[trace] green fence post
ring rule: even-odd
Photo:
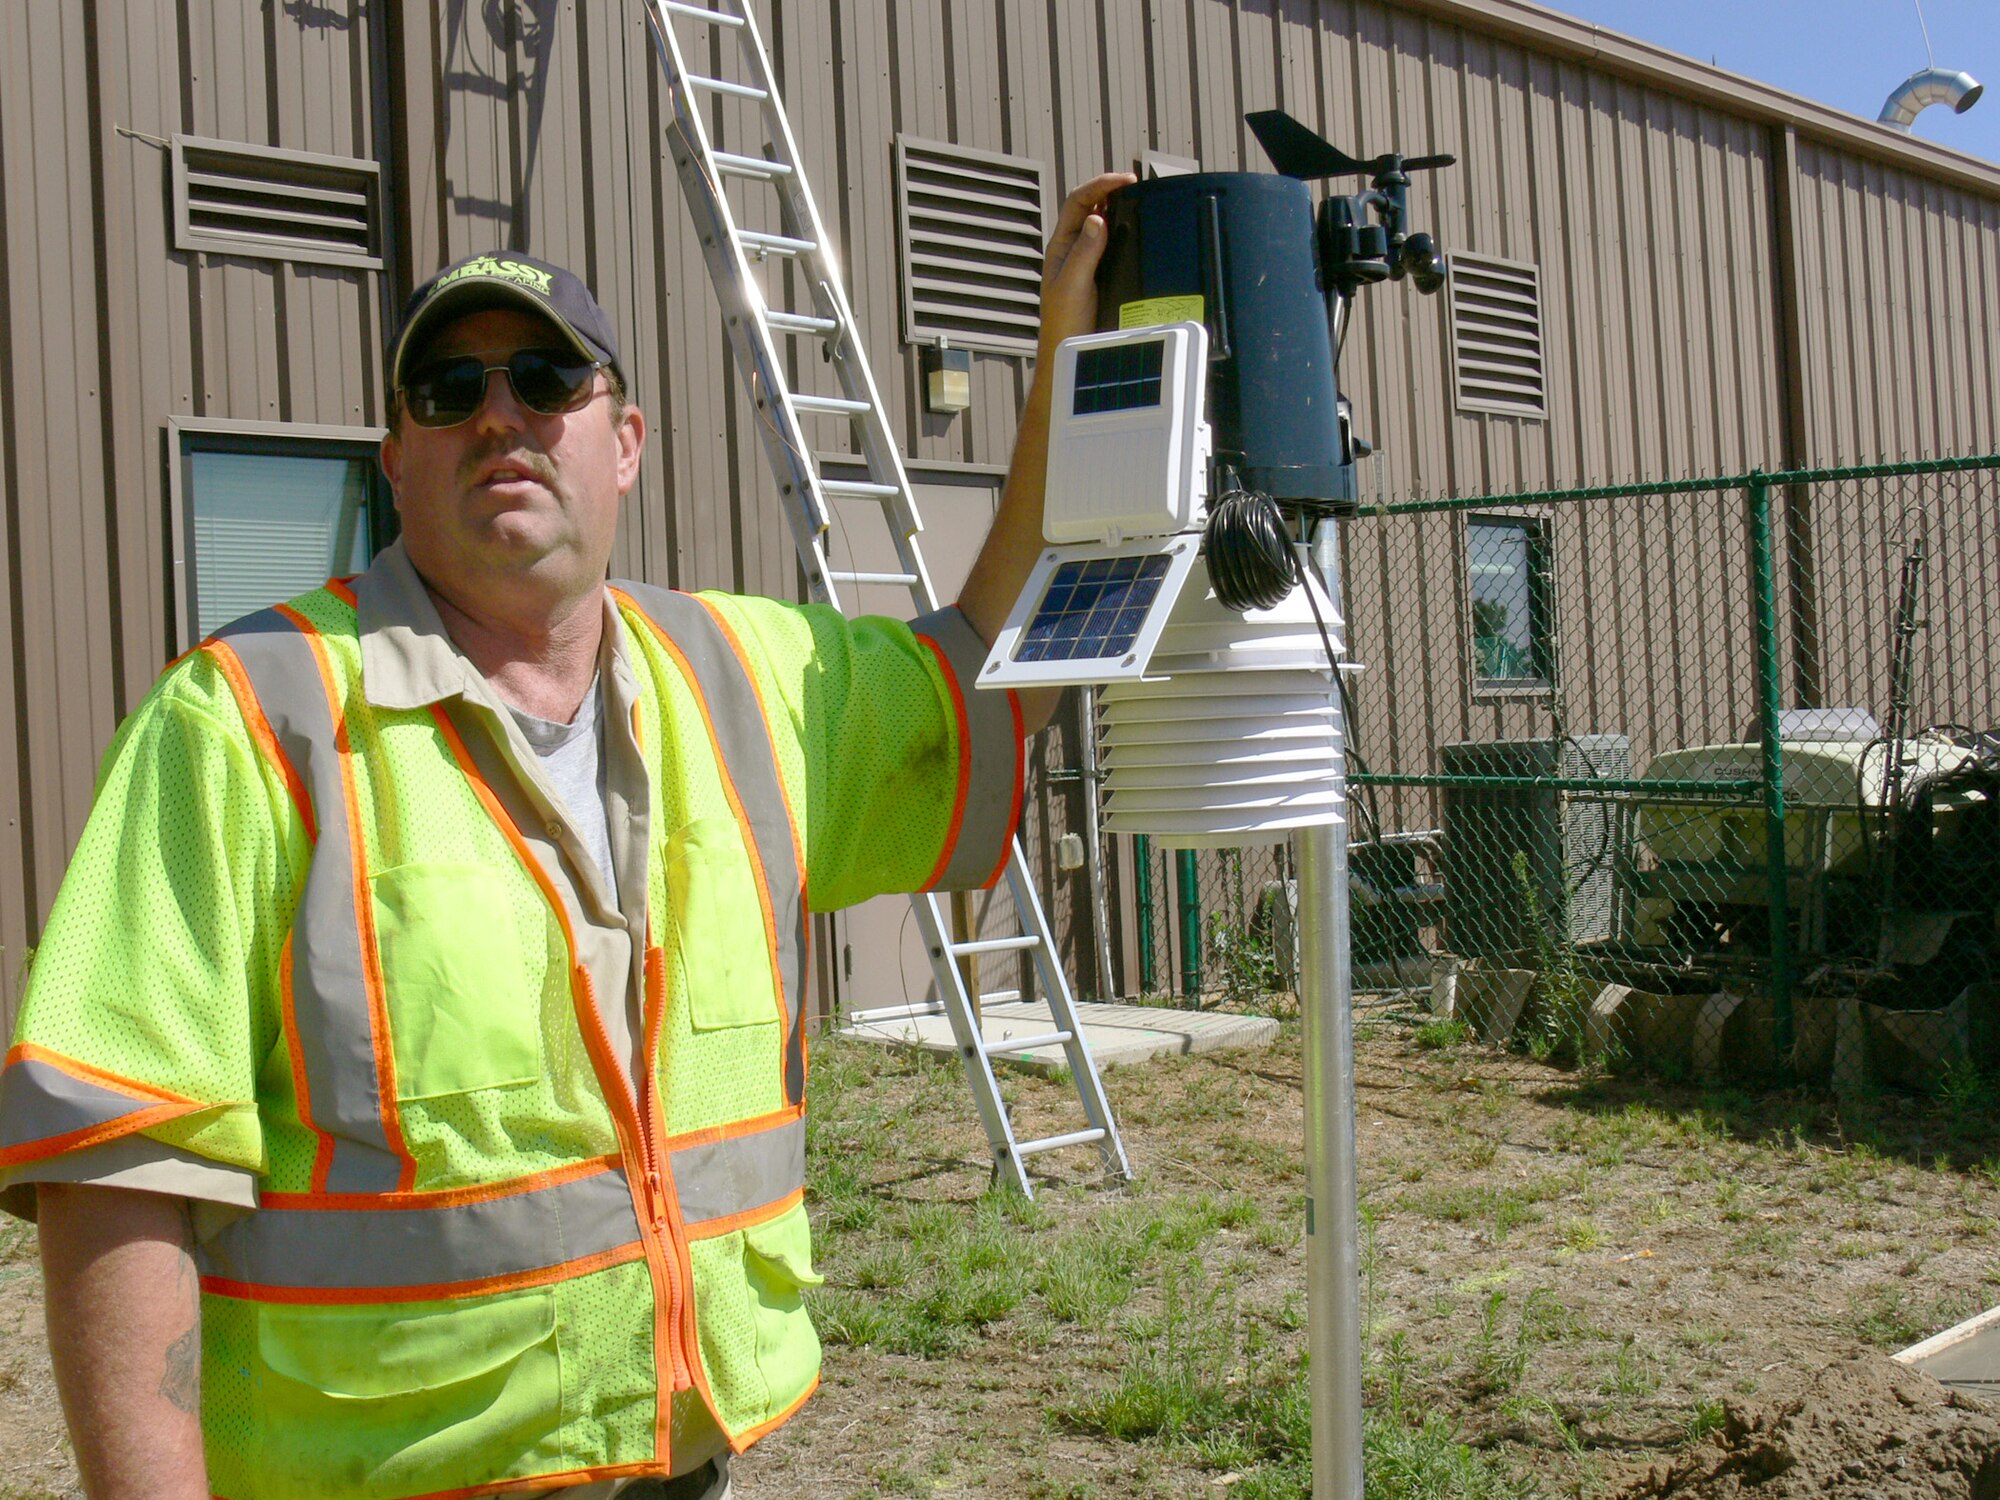
[[[1155,939],[1153,921],[1153,887],[1150,838],[1142,834],[1134,837],[1137,897],[1137,938],[1140,992],[1144,996],[1154,993],[1156,974]]]
[[[1201,915],[1195,850],[1186,849],[1177,852],[1176,858],[1182,954],[1182,994],[1191,1005],[1198,1005],[1201,991],[1200,982],[1202,964]]]
[[[1774,1043],[1780,1066],[1788,1066],[1793,1042],[1793,957],[1790,927],[1782,744],[1780,726],[1781,691],[1770,480],[1759,470],[1749,476],[1758,667],[1758,703],[1762,758],[1763,801],[1767,830],[1767,868],[1774,1017]]]

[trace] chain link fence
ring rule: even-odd
[[[1358,991],[1402,991],[1444,1034],[1565,1066],[1646,1068],[1669,1076],[1781,1078],[1936,1089],[2000,1063],[2000,831],[2000,457],[1411,502],[1366,510],[1341,525],[1348,655],[1365,666],[1348,684],[1352,943]],[[1140,988],[1184,1003],[1285,1002],[1292,978],[1290,876],[1283,848],[1185,852],[1135,849]]]

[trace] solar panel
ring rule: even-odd
[[[1157,407],[1161,401],[1165,345],[1162,339],[1081,349],[1077,352],[1072,413],[1076,416]]]
[[[1190,536],[1151,539],[1148,551],[1129,541],[1118,551],[1104,544],[1047,549],[1032,567],[1027,583],[996,638],[980,677],[981,686],[1033,687],[1143,679],[1166,624],[1199,561],[1199,538]]]
[[[1056,568],[1034,614],[1020,637],[1012,659],[1019,662],[1047,662],[1116,657],[1129,651],[1138,638],[1169,571],[1169,558],[1158,555],[1095,558],[1064,562]]]

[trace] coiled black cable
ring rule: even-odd
[[[1204,547],[1210,579],[1219,602],[1235,612],[1271,608],[1285,600],[1301,580],[1300,566],[1284,515],[1269,494],[1232,486],[1212,505],[1204,534]]]

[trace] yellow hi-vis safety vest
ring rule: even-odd
[[[804,811],[792,806],[759,682],[729,615],[712,601],[632,584],[615,591],[639,688],[636,726],[652,787],[642,1045],[654,1064],[633,1090],[607,1036],[562,903],[442,706],[386,710],[365,701],[353,594],[338,584],[230,625],[202,648],[223,671],[261,754],[282,773],[311,851],[278,964],[282,1028],[257,1081],[268,1173],[259,1208],[201,1244],[204,1426],[212,1489],[229,1500],[463,1495],[671,1470],[670,1393],[693,1387],[737,1452],[784,1421],[816,1386],[820,1353],[800,1292],[814,1282],[803,1203],[806,919]],[[103,1117],[106,1137],[156,1119],[196,1127],[202,1102],[23,1043],[10,1052],[0,1110],[5,1155],[35,1152],[35,1121]],[[960,744],[960,799],[933,879],[949,878],[971,753]],[[963,724],[964,702],[948,664],[942,672]]]

